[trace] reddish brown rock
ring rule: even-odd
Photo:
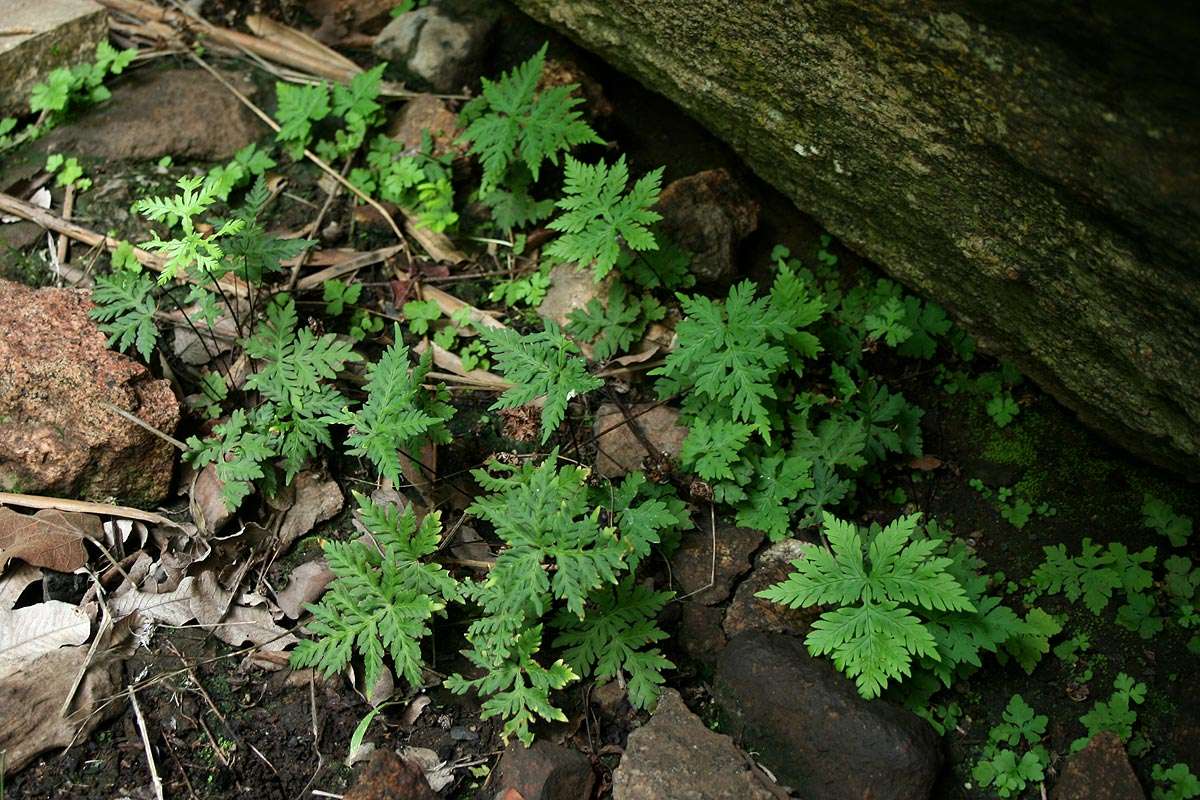
[[[170,485],[175,452],[171,445],[103,407],[107,403],[135,415],[152,427],[172,435],[180,418],[179,404],[166,380],[155,380],[143,364],[107,349],[104,335],[87,316],[91,305],[87,291],[60,289],[33,289],[0,279],[0,487],[6,490],[120,502],[133,505],[152,505],[166,495]]]
[[[431,95],[418,95],[407,101],[393,122],[388,132],[391,138],[401,143],[409,150],[417,151],[421,146],[424,133],[428,132],[432,140],[434,156],[440,156],[450,152],[461,152],[465,149],[463,145],[455,146],[454,142],[460,133],[457,114],[451,111],[445,101]]]
[[[1120,738],[1112,732],[1104,731],[1093,736],[1084,749],[1073,755],[1068,759],[1054,788],[1052,795],[1053,800],[1143,800],[1145,795],[1131,766]]]
[[[733,276],[736,249],[741,240],[758,228],[759,203],[724,169],[704,171],[672,182],[662,191],[657,207],[663,218],[660,224],[663,230],[673,241],[693,254],[691,270],[699,280],[712,283],[728,280]]]
[[[430,787],[421,768],[413,762],[405,760],[391,750],[375,750],[354,785],[345,795],[345,800],[437,800],[438,796]]]
[[[597,473],[606,477],[614,477],[643,468],[643,461],[672,460],[677,458],[688,430],[678,423],[678,410],[665,406],[651,408],[646,404],[631,406],[628,410],[632,421],[623,425],[625,418],[618,406],[606,403],[598,409],[594,429],[599,450],[596,462]]]

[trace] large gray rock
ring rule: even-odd
[[[940,761],[937,739],[929,725],[908,711],[882,700],[864,700],[851,682],[835,670],[829,662],[811,657],[800,640],[785,635],[750,632],[733,637],[717,662],[713,691],[739,745],[756,753],[762,764],[803,796],[834,800],[927,800],[932,789]]]
[[[29,95],[34,84],[43,81],[52,70],[64,66],[72,66],[93,59],[97,44],[108,37],[107,10],[92,0],[4,0],[0,5],[0,28],[29,32],[0,36],[0,116],[22,114],[29,112]]]
[[[1194,474],[1200,459],[1200,224],[1200,60],[1193,55],[1200,32],[1200,5],[1161,0],[1142,3],[960,0],[823,0],[783,4],[762,0],[516,0],[519,5],[670,98],[732,145],[756,171],[837,236],[898,278],[944,304],[991,349],[1005,354],[1080,416],[1132,450]]]
[[[444,93],[455,93],[478,78],[488,34],[498,19],[498,12],[491,4],[469,0],[442,0],[395,17],[375,38],[373,49],[378,56],[404,69],[412,85]]]
[[[771,783],[732,742],[729,737],[710,731],[699,718],[689,710],[676,690],[664,688],[655,712],[649,723],[630,734],[625,752],[613,776],[612,797],[616,800],[776,800],[788,795]]]

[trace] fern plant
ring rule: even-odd
[[[828,547],[810,547],[803,558],[792,563],[797,571],[781,582],[756,595],[795,608],[819,605],[838,606],[820,616],[805,641],[813,655],[831,655],[835,665],[855,681],[861,695],[868,698],[877,697],[889,683],[911,675],[913,657],[940,660],[935,637],[914,610],[945,611],[975,611],[975,607],[950,571],[950,558],[933,555],[936,546],[929,540],[912,540],[919,518],[916,514],[900,518],[883,529],[871,531],[865,541],[862,529],[827,514],[824,523]]]
[[[158,341],[158,330],[155,321],[158,305],[153,293],[155,281],[143,272],[135,260],[134,267],[116,268],[110,275],[96,275],[92,298],[95,307],[88,314],[100,322],[100,329],[109,335],[107,345],[125,353],[132,346],[148,361]]]
[[[492,525],[503,546],[485,581],[466,581],[463,592],[483,613],[467,630],[468,658],[484,673],[480,678],[451,677],[446,686],[458,694],[474,689],[484,695],[484,717],[505,716],[504,737],[512,735],[529,745],[533,735],[530,726],[536,719],[562,720],[562,712],[552,704],[550,693],[585,674],[628,677],[631,697],[644,706],[653,705],[662,670],[672,665],[651,645],[665,637],[653,621],[666,596],[640,590],[626,578],[656,541],[682,524],[682,511],[645,492],[644,478],[630,478],[611,494],[613,509],[600,506],[588,483],[589,471],[575,466],[556,467],[557,451],[540,464],[515,466],[493,463],[490,470],[472,473],[486,492],[467,510]],[[534,656],[542,646],[543,622],[557,605],[562,611],[553,619],[561,632],[554,644],[568,647],[563,657],[544,667]]]
[[[546,442],[564,419],[567,405],[572,398],[603,386],[603,381],[587,373],[586,364],[580,356],[578,347],[563,335],[556,323],[547,320],[543,331],[522,335],[512,330],[479,326],[479,332],[490,348],[498,368],[514,385],[503,393],[490,408],[495,409],[512,408],[528,404],[541,397],[545,398],[542,414],[542,443]]]
[[[642,337],[650,323],[664,318],[666,310],[651,294],[644,294],[640,297],[631,298],[623,283],[618,281],[612,283],[607,296],[607,302],[603,304],[593,297],[584,308],[572,310],[566,329],[573,337],[592,343],[595,359],[605,361],[626,351]]]
[[[558,164],[558,154],[582,143],[603,143],[576,109],[582,100],[571,95],[577,85],[562,85],[538,91],[548,47],[545,43],[535,55],[495,81],[483,78],[481,96],[467,105],[462,112],[463,119],[469,122],[459,141],[469,146],[469,152],[479,157],[483,171],[481,192],[484,196],[502,184],[514,164],[522,164],[533,180],[538,180],[542,163]]]
[[[315,619],[306,628],[317,638],[301,640],[290,656],[293,668],[313,667],[329,677],[345,669],[355,654],[363,658],[364,686],[373,688],[385,668],[385,657],[391,661],[397,675],[414,688],[423,687],[421,641],[429,635],[431,618],[462,598],[459,584],[443,567],[428,560],[439,547],[441,528],[439,512],[432,512],[418,521],[411,505],[400,511],[394,506],[378,504],[356,492],[359,515],[369,537],[349,542],[329,541],[322,545],[329,567],[335,576],[319,603],[306,606]]]
[[[395,483],[401,483],[401,455],[405,452],[419,452],[424,443],[446,444],[451,439],[445,425],[455,411],[448,403],[448,394],[443,386],[429,393],[422,386],[432,365],[432,350],[426,350],[415,367],[410,367],[408,352],[401,342],[399,325],[393,329],[395,342],[369,370],[366,401],[348,420],[353,425],[346,441],[349,454],[366,456],[381,474]]]
[[[611,168],[602,162],[592,166],[566,156],[565,161],[564,197],[555,204],[564,211],[547,226],[563,233],[545,249],[547,255],[593,269],[595,280],[602,280],[616,265],[624,246],[633,251],[655,250],[658,246],[649,227],[662,218],[652,208],[658,199],[663,171],[661,167],[641,177],[626,191],[630,176],[623,154]]]

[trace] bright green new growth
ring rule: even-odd
[[[658,199],[663,171],[661,167],[641,177],[626,194],[629,173],[623,154],[611,168],[600,162],[594,165],[583,164],[567,155],[565,162],[564,197],[555,204],[565,212],[549,223],[548,227],[563,233],[545,249],[546,254],[585,267],[592,265],[596,281],[603,279],[617,263],[624,245],[633,251],[655,250],[657,244],[649,226],[661,219],[661,215],[651,209]]]
[[[280,127],[276,135],[276,140],[283,143],[293,158],[298,158],[307,147],[311,139],[313,123],[325,119],[331,111],[328,86],[323,83],[313,85],[307,84],[296,85],[278,81],[276,87],[277,105],[275,116]]]
[[[815,622],[805,642],[814,655],[831,655],[836,666],[856,681],[860,694],[868,698],[877,697],[890,682],[910,675],[913,656],[940,660],[934,636],[913,611],[913,607],[935,611],[972,611],[976,609],[950,571],[951,559],[934,555],[937,543],[928,539],[912,541],[919,515],[902,516],[880,531],[872,531],[865,542],[862,530],[827,513],[824,521],[829,547],[809,547],[804,558],[792,563],[797,570],[784,581],[756,595],[795,608],[817,605],[837,605]]]
[[[179,178],[177,185],[183,193],[168,197],[148,197],[134,203],[134,209],[150,220],[166,223],[169,227],[179,226],[183,234],[181,238],[161,240],[156,232],[152,232],[153,239],[139,245],[146,250],[161,253],[168,258],[157,281],[163,286],[174,278],[189,276],[200,282],[215,280],[223,271],[221,264],[224,252],[217,240],[236,234],[246,227],[247,221],[241,218],[234,218],[223,223],[211,236],[206,237],[195,228],[196,218],[207,210],[217,200],[212,182],[193,176]]]
[[[336,576],[318,604],[306,606],[315,618],[306,628],[318,638],[301,641],[290,656],[293,668],[314,667],[329,677],[345,669],[356,652],[364,659],[364,687],[374,687],[389,658],[397,674],[415,688],[423,686],[421,642],[430,632],[429,621],[449,603],[461,600],[458,583],[439,565],[424,560],[437,551],[441,529],[439,512],[432,512],[418,522],[412,506],[399,511],[393,506],[380,505],[356,492],[360,517],[370,537],[348,542],[329,541],[323,547],[329,567]]]
[[[666,531],[678,528],[685,518],[681,508],[654,497],[641,474],[629,477],[614,491],[592,491],[588,485],[589,470],[568,466],[556,469],[556,452],[539,465],[510,466],[493,463],[491,471],[475,470],[474,477],[486,491],[467,511],[491,524],[504,545],[485,581],[464,583],[464,593],[483,613],[467,630],[468,658],[486,674],[471,681],[455,674],[446,685],[457,694],[473,688],[485,696],[484,716],[505,716],[504,736],[515,735],[528,745],[533,739],[529,726],[535,719],[562,720],[562,712],[550,703],[549,693],[582,675],[627,676],[631,699],[645,707],[653,704],[663,669],[672,665],[651,645],[665,637],[652,620],[668,596],[638,589],[628,576]],[[541,646],[542,619],[558,603],[562,609],[553,622],[561,633],[556,642],[568,647],[564,659],[544,668],[532,658]],[[611,502],[607,516],[602,505]],[[639,494],[649,497],[637,503]]]
[[[54,70],[48,75],[45,83],[39,83],[33,87],[29,107],[33,113],[44,112],[50,115],[51,124],[56,123],[71,110],[73,106],[95,104],[108,99],[112,95],[102,82],[107,76],[121,74],[137,54],[137,49],[116,50],[105,40],[97,45],[95,62],[81,64],[73,68],[62,67]]]
[[[455,409],[447,403],[445,389],[431,394],[422,385],[432,365],[432,351],[426,350],[415,368],[410,368],[408,350],[401,342],[399,326],[395,326],[394,335],[395,343],[385,351],[378,362],[370,368],[366,387],[368,395],[366,402],[349,420],[353,427],[346,441],[349,454],[366,456],[383,476],[395,483],[401,483],[401,453],[419,452],[424,442],[449,443],[450,437],[445,424],[453,415]]]
[[[558,154],[580,144],[603,142],[574,109],[583,101],[571,95],[577,85],[556,86],[538,93],[537,88],[542,72],[548,45],[544,45],[534,56],[497,80],[482,79],[482,95],[462,111],[465,119],[477,114],[467,127],[459,141],[470,145],[469,152],[479,157],[483,172],[481,193],[486,195],[505,180],[513,163],[521,162],[534,180],[538,179],[542,162],[558,165]]]
[[[572,398],[601,387],[603,380],[587,374],[585,361],[580,357],[578,347],[564,336],[556,323],[547,320],[543,331],[522,335],[510,329],[479,326],[479,331],[494,355],[497,368],[515,385],[503,393],[490,408],[495,409],[519,407],[530,403],[539,397],[546,397],[542,415],[542,443],[546,442],[564,419],[567,405]]]

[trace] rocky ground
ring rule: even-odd
[[[821,609],[790,610],[755,595],[785,577],[818,533],[810,528],[775,544],[697,501],[677,463],[686,428],[634,375],[571,420],[571,437],[597,438],[590,459],[601,476],[644,468],[692,499],[693,529],[645,577],[678,594],[664,612],[667,656],[676,664],[653,714],[634,709],[619,682],[574,683],[564,694],[565,722],[541,725],[533,747],[505,741],[472,695],[453,696],[434,679],[419,693],[288,668],[284,651],[297,640],[304,604],[318,597],[331,576],[320,559],[322,542],[354,531],[347,492],[374,488],[356,460],[337,457],[298,476],[294,489],[254,512],[233,516],[219,503],[211,469],[193,472],[158,430],[183,439],[207,425],[186,403],[183,377],[208,360],[206,342],[181,324],[173,329],[169,354],[148,362],[112,351],[89,315],[88,277],[107,256],[76,242],[56,268],[56,241],[32,221],[0,223],[0,491],[157,509],[147,517],[84,534],[120,567],[90,573],[89,551],[4,535],[15,525],[49,541],[63,525],[92,526],[89,507],[47,529],[0,516],[0,569],[11,586],[16,564],[43,569],[0,598],[0,614],[59,602],[84,631],[14,681],[0,658],[0,714],[11,726],[0,732],[0,750],[21,767],[0,780],[0,798],[153,798],[156,776],[166,797],[500,798],[507,800],[738,798],[978,798],[996,796],[971,777],[980,750],[1014,692],[1050,719],[1044,742],[1053,755],[1046,776],[1015,796],[1065,798],[1148,797],[1154,764],[1185,762],[1200,771],[1200,708],[1189,683],[1188,633],[1173,625],[1149,641],[1102,617],[1077,617],[1062,597],[1048,604],[1070,622],[1062,638],[1087,632],[1091,648],[1076,658],[1047,655],[1033,674],[992,659],[937,699],[956,710],[943,734],[898,703],[863,699],[828,659],[811,656],[803,641]],[[744,169],[731,153],[673,107],[507,7],[480,13],[471,3],[430,3],[389,21],[385,4],[311,0],[307,3],[193,3],[216,24],[241,26],[253,10],[308,30],[365,64],[387,58],[412,88],[456,96],[550,42],[555,66],[582,90],[605,138],[619,144],[637,170],[666,165],[660,209],[675,240],[696,254],[691,271],[717,295],[734,279],[766,276],[772,247],[782,243],[804,262],[835,255],[850,276],[878,274]],[[891,466],[857,496],[854,519],[881,522],[913,510],[947,521],[979,551],[998,583],[1026,578],[1042,560],[1044,546],[1093,538],[1140,548],[1160,541],[1141,524],[1142,493],[1152,492],[1195,519],[1200,503],[1192,487],[1111,447],[1028,382],[1018,385],[1019,416],[1006,428],[993,425],[979,399],[948,394],[929,366],[890,361],[880,368],[924,409],[924,457]],[[168,53],[138,64],[112,84],[112,99],[0,158],[0,191],[28,198],[39,181],[50,186],[50,208],[61,212],[65,190],[43,179],[48,153],[77,154],[94,185],[74,198],[74,222],[141,242],[147,229],[128,209],[137,197],[167,192],[177,178],[226,160],[270,132],[227,89],[181,55]],[[464,236],[465,264],[424,263],[402,254],[357,273],[386,316],[397,317],[404,293],[396,272],[428,278],[468,302],[487,308],[495,254]],[[466,391],[437,470],[452,481],[494,453],[533,450],[519,415],[489,415],[490,394]],[[1074,755],[1069,745],[1085,731],[1079,719],[1123,671],[1146,683],[1148,699],[1137,711],[1138,750],[1131,761],[1122,738],[1102,733]],[[330,194],[317,169],[300,161],[280,167],[267,229],[293,232],[312,221]],[[372,251],[395,241],[379,216],[342,198],[331,203],[316,237],[322,250]],[[389,135],[412,146],[423,132],[453,129],[462,99],[425,96],[390,109]],[[605,289],[556,269],[537,315],[560,320]],[[1012,487],[1056,509],[1019,530],[970,483]],[[231,86],[271,110],[274,78],[242,59],[213,59]],[[452,617],[434,636],[430,678],[463,668],[455,636],[469,620]],[[166,602],[187,609],[139,632],[108,619]],[[464,563],[490,555],[480,533],[464,531],[448,555]],[[89,711],[68,725],[47,723],[67,692]],[[380,711],[357,753],[347,753],[357,725],[374,703]],[[670,330],[650,330],[651,355],[670,343]],[[92,629],[112,658],[95,670]],[[308,310],[320,325],[318,293]]]

